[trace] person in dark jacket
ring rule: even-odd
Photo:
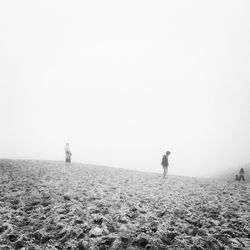
[[[168,160],[168,156],[169,156],[171,152],[169,151],[167,151],[166,154],[163,155],[161,164],[163,168],[164,171],[163,174],[162,178],[165,178],[167,174],[168,170],[169,163]]]
[[[243,181],[245,181],[244,174],[244,170],[242,167],[239,172],[239,182],[242,178]]]

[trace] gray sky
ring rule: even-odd
[[[160,164],[162,155],[168,150],[172,152],[170,159],[170,174],[203,176],[221,170],[250,162],[250,1],[244,1],[72,1],[53,1],[1,1],[0,6],[0,143],[0,158],[23,158],[64,160],[64,148],[66,141],[70,142],[74,161],[156,172],[162,171]]]

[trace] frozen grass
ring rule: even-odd
[[[183,249],[250,249],[250,203],[250,187],[248,183],[229,182],[218,180],[171,176],[163,181],[158,174],[149,173],[104,167],[90,166],[74,163],[67,165],[63,162],[12,160],[0,160],[0,249],[26,249],[31,250],[42,249]]]

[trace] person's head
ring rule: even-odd
[[[167,150],[166,155],[170,155],[170,153],[172,152],[168,151]]]

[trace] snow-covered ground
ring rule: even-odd
[[[174,176],[169,176],[166,180],[162,180],[159,174],[150,173],[72,163],[67,165],[63,162],[14,160],[0,160],[0,249],[20,249],[24,250],[53,249],[184,249],[250,249],[250,183]]]

